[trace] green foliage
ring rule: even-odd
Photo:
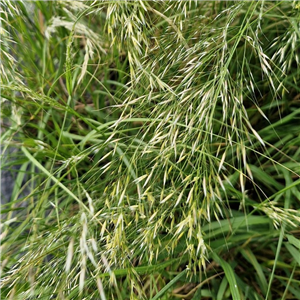
[[[295,1],[62,1],[3,1],[1,5],[1,59],[2,169],[15,175],[15,185],[10,198],[2,206],[1,258],[1,298],[6,299],[174,299],[300,299],[299,225],[300,171],[299,99],[300,9]]]

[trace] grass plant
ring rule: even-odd
[[[154,300],[179,299],[246,299],[255,300],[300,299],[300,130],[300,67],[300,6],[296,1],[59,1],[1,1],[1,175],[14,177],[14,188],[8,199],[2,201],[1,240],[1,299],[150,299]]]

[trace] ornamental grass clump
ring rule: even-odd
[[[1,254],[2,258],[1,296],[5,299],[207,299],[300,299],[299,279],[300,269],[299,252],[300,198],[299,73],[300,8],[297,2],[199,1],[24,1],[12,2],[4,0],[1,4],[1,54],[2,134],[1,138],[2,176],[10,176],[14,182],[13,189],[2,204]]]

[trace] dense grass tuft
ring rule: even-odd
[[[11,194],[2,195],[1,250],[1,298],[6,299],[193,299],[300,299],[300,162],[300,90],[299,86],[300,24],[300,5],[295,1],[85,1],[3,1],[1,5],[1,156],[2,178],[10,178]]]

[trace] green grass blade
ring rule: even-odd
[[[225,275],[227,279],[229,284],[232,297],[233,300],[239,300],[240,298],[239,290],[238,287],[234,271],[230,265],[230,264],[225,261],[219,256],[215,253],[214,254],[213,252],[212,257],[218,264],[220,264],[225,273]]]
[[[150,300],[157,300],[161,298],[159,297],[161,297],[181,278],[185,275],[186,275],[187,271],[188,270],[185,270],[181,272],[174,278],[164,287]]]

